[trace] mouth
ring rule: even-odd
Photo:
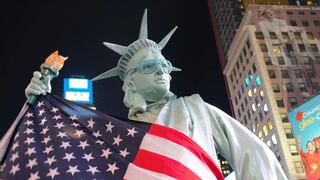
[[[154,81],[159,84],[164,84],[168,82],[164,79],[158,79]]]

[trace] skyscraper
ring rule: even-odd
[[[320,7],[291,6],[251,5],[248,8],[227,54],[228,60],[224,70],[236,119],[237,119],[266,143],[275,154],[282,166],[284,170],[290,179],[300,179],[305,178],[305,171],[299,155],[297,149],[291,126],[288,120],[287,113],[290,109],[302,103],[315,93],[319,92],[320,76],[320,56],[319,52],[320,42],[320,22],[318,18],[320,14]]]

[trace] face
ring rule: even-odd
[[[307,145],[307,149],[308,151],[312,151],[313,149],[313,143],[312,142],[308,142]]]
[[[165,69],[161,63],[157,63],[155,68],[153,72],[145,74],[147,73],[140,71],[137,69],[133,70],[135,71],[130,72],[128,76],[131,76],[132,85],[134,90],[138,92],[141,96],[142,95],[147,102],[155,102],[162,99],[169,93],[171,76],[169,74]],[[137,55],[137,57],[133,57],[132,61],[135,62],[133,66],[138,66],[138,64],[142,61],[150,60],[154,60],[156,59],[162,61],[166,61],[164,57],[158,52],[154,51],[145,51],[142,53]]]

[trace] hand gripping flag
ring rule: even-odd
[[[221,172],[212,159],[192,140],[178,131],[161,125],[138,122],[115,117],[98,112],[51,95],[41,96],[33,106],[26,106],[18,121],[6,152],[1,162],[0,179],[28,179],[32,180],[43,179],[113,179],[139,180],[146,179],[174,179],[191,180],[202,179],[206,180],[217,179],[223,179]]]

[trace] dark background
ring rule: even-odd
[[[63,78],[73,75],[83,75],[88,78],[92,78],[108,69],[115,67],[120,56],[103,45],[102,41],[106,41],[127,46],[138,38],[141,19],[144,9],[148,8],[149,39],[159,42],[175,25],[180,26],[162,52],[165,57],[171,61],[174,66],[182,68],[182,72],[172,73],[171,90],[179,96],[184,96],[199,93],[205,101],[220,108],[230,114],[229,104],[214,40],[211,22],[206,0],[163,0],[159,1],[151,0],[108,0],[82,1],[68,0],[16,1],[2,1],[0,8],[0,35],[1,51],[0,55],[1,71],[1,97],[2,107],[0,111],[0,118],[1,124],[0,133],[1,137],[9,127],[20,110],[26,99],[24,94],[24,90],[31,79],[33,71],[39,70],[40,65],[44,62],[45,58],[55,50],[59,50],[62,55],[69,57],[60,73],[59,77],[52,81],[53,89],[52,93],[62,96]],[[127,109],[122,103],[123,93],[121,89],[123,83],[118,77],[94,82],[94,102],[97,109],[103,112],[123,117],[127,117]]]

